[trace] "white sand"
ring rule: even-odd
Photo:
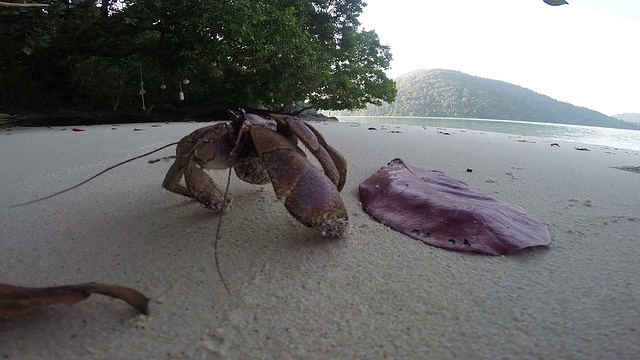
[[[636,359],[640,350],[640,174],[610,168],[610,166],[640,166],[640,152],[568,143],[551,148],[553,140],[449,129],[396,126],[341,124],[317,125],[327,138],[350,161],[348,181],[342,194],[351,218],[350,234],[343,240],[327,240],[296,222],[276,199],[271,188],[249,185],[232,178],[233,209],[224,216],[219,248],[220,267],[233,294],[226,294],[215,270],[212,247],[218,217],[191,201],[159,187],[169,163],[148,164],[144,159],[119,168],[74,191],[34,205],[12,209],[6,206],[46,195],[76,183],[117,162],[178,139],[203,124],[151,125],[124,126],[112,131],[110,126],[90,127],[84,132],[26,129],[0,132],[0,282],[26,286],[48,286],[98,281],[134,287],[152,298],[149,317],[139,316],[125,303],[97,295],[72,306],[52,306],[25,317],[0,323],[0,359],[158,359],[162,358],[301,359],[343,358],[354,359],[406,358],[451,359]],[[519,205],[549,225],[553,246],[502,257],[458,253],[431,247],[388,229],[368,217],[358,204],[358,185],[396,156],[417,167],[441,170],[483,192]],[[223,186],[227,172],[219,170],[213,177]],[[573,146],[589,146],[590,152],[575,151]],[[158,156],[173,154],[172,147]]]

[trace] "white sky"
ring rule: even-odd
[[[622,113],[640,113],[640,0],[567,0],[570,4],[556,7],[547,5],[541,0],[365,0],[367,5],[359,19],[365,30],[376,30],[382,44],[390,45],[393,59],[388,75],[393,78],[413,70],[438,68],[457,70],[473,75],[513,83],[559,100],[611,115]]]

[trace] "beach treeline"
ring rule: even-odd
[[[391,59],[389,47],[381,44],[376,32],[361,30],[358,19],[365,3],[359,0],[236,0],[232,1],[200,0],[169,1],[165,0],[100,0],[96,1],[47,1],[48,6],[0,6],[0,36],[3,50],[0,55],[0,111],[68,109],[151,112],[170,112],[180,107],[210,106],[222,109],[238,106],[275,109],[315,106],[327,109],[363,108],[367,105],[394,101],[396,93],[395,84],[385,74]]]

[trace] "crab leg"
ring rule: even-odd
[[[289,141],[286,136],[260,126],[253,126],[249,130],[258,154],[262,160],[271,179],[276,195],[279,199],[285,198],[284,204],[290,214],[303,224],[318,229],[324,236],[339,237],[345,233],[348,223],[348,215],[335,183],[309,162],[307,158],[300,154],[297,146]]]
[[[329,145],[319,131],[309,123],[303,122],[316,136],[319,143],[327,152],[338,170],[339,178],[337,185],[338,190],[341,191],[343,188],[346,181],[347,173],[347,164],[346,160],[336,149]]]
[[[286,128],[288,128],[296,135],[318,160],[323,169],[325,174],[335,185],[339,191],[343,188],[346,178],[346,160],[337,151],[327,144],[325,140],[319,132],[309,124],[305,123],[294,117],[286,115],[274,114],[269,115],[280,123],[284,123]]]
[[[229,198],[225,199],[224,195],[209,176],[196,162],[194,156],[198,155],[196,149],[200,148],[206,149],[205,154],[215,159],[217,152],[215,150],[219,144],[217,140],[220,136],[219,132],[224,129],[220,126],[215,125],[197,130],[182,139],[177,146],[176,151],[176,159],[168,171],[162,184],[163,188],[175,193],[195,199],[208,209],[216,212],[226,209],[230,202]],[[229,167],[224,162],[224,155],[219,160],[224,164],[219,167]],[[180,181],[184,175],[186,187],[182,186]],[[202,139],[208,139],[207,134],[212,137],[211,141],[203,141]],[[203,147],[205,145],[211,145],[207,148]]]
[[[201,168],[194,163],[190,161],[185,173],[185,182],[189,190],[195,199],[208,209],[217,212],[224,210],[228,207],[231,201],[229,198],[225,198],[224,194],[216,185],[209,175]]]
[[[176,151],[176,158],[164,178],[162,185],[163,188],[174,193],[193,198],[193,197],[189,190],[180,184],[180,181],[185,173],[185,171],[190,160],[188,156],[187,156],[190,151],[187,147],[194,147],[185,141],[186,137],[178,143]]]

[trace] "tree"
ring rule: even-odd
[[[0,56],[0,81],[5,85],[0,92],[0,103],[16,108],[42,105],[48,107],[77,107],[99,110],[138,110],[144,97],[147,110],[165,110],[180,106],[215,105],[221,108],[238,106],[270,108],[310,106],[331,109],[363,108],[367,105],[394,101],[396,93],[395,85],[384,73],[391,59],[389,47],[381,45],[375,32],[361,30],[357,19],[365,4],[360,0],[240,0],[228,1],[206,0],[152,1],[76,0],[51,1],[46,9],[24,8],[8,10],[0,7],[0,35],[5,51]],[[177,95],[181,87],[186,101],[181,102]]]

